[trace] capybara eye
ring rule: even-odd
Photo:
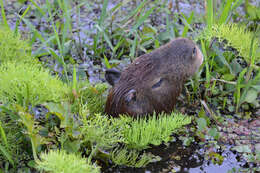
[[[195,57],[197,52],[197,50],[195,46],[192,51],[192,57]]]
[[[153,85],[152,88],[153,89],[160,87],[163,81],[162,77],[158,82]]]

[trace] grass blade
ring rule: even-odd
[[[36,8],[44,17],[45,13],[42,9],[34,0],[30,0],[30,1]]]
[[[137,22],[133,27],[131,31],[133,32],[133,31],[137,30],[137,29],[140,25],[144,23],[145,19],[146,20],[156,7],[157,6],[153,7],[147,11],[144,15],[138,18]]]
[[[110,69],[111,67],[111,65],[110,65],[108,60],[105,54],[103,54],[104,58],[104,63],[106,67],[106,68]]]
[[[189,29],[193,30],[191,26],[190,25],[192,21],[194,14],[194,12],[192,11],[189,18],[187,18],[182,12],[182,15],[185,20],[181,20],[184,22],[185,26],[182,33],[182,37],[186,37],[188,30]]]
[[[4,26],[8,28],[9,28],[9,25],[8,25],[5,13],[4,4],[3,0],[0,0],[1,11],[2,19],[4,23]]]
[[[223,24],[226,23],[230,13],[231,13],[231,7],[233,0],[227,0],[224,6],[224,9],[221,13],[221,14],[220,18],[218,22],[219,24]]]
[[[99,32],[103,34],[105,40],[111,49],[112,50],[114,50],[114,48],[108,36],[102,28],[98,25],[96,25],[96,29],[97,28]]]
[[[144,6],[147,0],[143,0],[145,1],[141,1],[143,2],[134,10],[126,17],[127,18],[123,20],[123,24],[124,23],[130,19],[132,17],[137,14],[138,14],[138,13]]]
[[[22,20],[29,10],[31,6],[29,5],[24,12],[20,18],[16,23],[15,30],[15,35],[17,35],[18,31],[18,27],[20,24]]]
[[[108,0],[104,0],[103,2],[101,14],[100,18],[98,22],[99,26],[103,26],[103,23],[105,18],[107,14],[107,12]]]
[[[246,68],[241,72],[240,73],[237,81],[236,90],[235,96],[236,102],[236,112],[238,111],[240,99],[241,88],[243,88],[242,82],[244,78],[244,74],[246,73],[248,68]]]
[[[206,13],[207,17],[206,15],[207,20],[207,24],[208,28],[211,28],[214,22],[214,12],[213,1],[211,0],[207,0],[207,8],[206,6],[207,10],[207,15]]]

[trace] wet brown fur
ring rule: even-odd
[[[164,112],[168,113],[172,111],[176,102],[176,100],[180,93],[183,85],[187,78],[191,76],[196,70],[194,66],[187,58],[185,59],[183,54],[188,54],[192,47],[196,46],[194,43],[187,39],[176,39],[148,54],[143,55],[139,57],[122,72],[119,80],[110,91],[107,99],[105,112],[113,116],[117,116],[120,114],[127,114],[132,116],[136,116],[146,114],[150,114],[154,112]],[[133,89],[136,90],[136,104],[129,108],[125,101],[125,98],[128,92]],[[162,89],[160,87],[153,89],[153,84],[160,80],[164,81]]]

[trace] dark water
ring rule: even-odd
[[[241,158],[236,154],[235,154],[230,150],[231,146],[226,146],[226,150],[219,150],[215,152],[219,154],[224,157],[223,163],[221,165],[215,164],[211,161],[205,158],[205,154],[206,150],[201,146],[196,144],[192,144],[188,147],[183,147],[180,141],[170,144],[168,147],[164,145],[150,149],[146,152],[150,152],[156,155],[161,157],[161,161],[155,162],[156,163],[151,163],[144,168],[132,168],[119,166],[115,167],[111,166],[104,166],[102,172],[105,173],[164,173],[169,172],[184,173],[204,173],[202,172],[209,173],[224,173],[230,171],[235,168],[242,168],[247,164],[243,161],[238,159]]]

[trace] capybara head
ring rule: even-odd
[[[198,70],[203,61],[203,55],[195,43],[188,39],[184,38],[178,38],[173,40],[167,44],[147,54],[145,54],[139,57],[131,64],[121,72],[114,69],[110,69],[106,71],[105,76],[106,80],[114,87],[110,89],[106,104],[105,112],[110,115],[117,116],[120,114],[126,114],[132,116],[136,116],[150,114],[154,112],[158,113],[163,112],[169,113],[173,110],[176,100],[180,93],[184,82]]]

